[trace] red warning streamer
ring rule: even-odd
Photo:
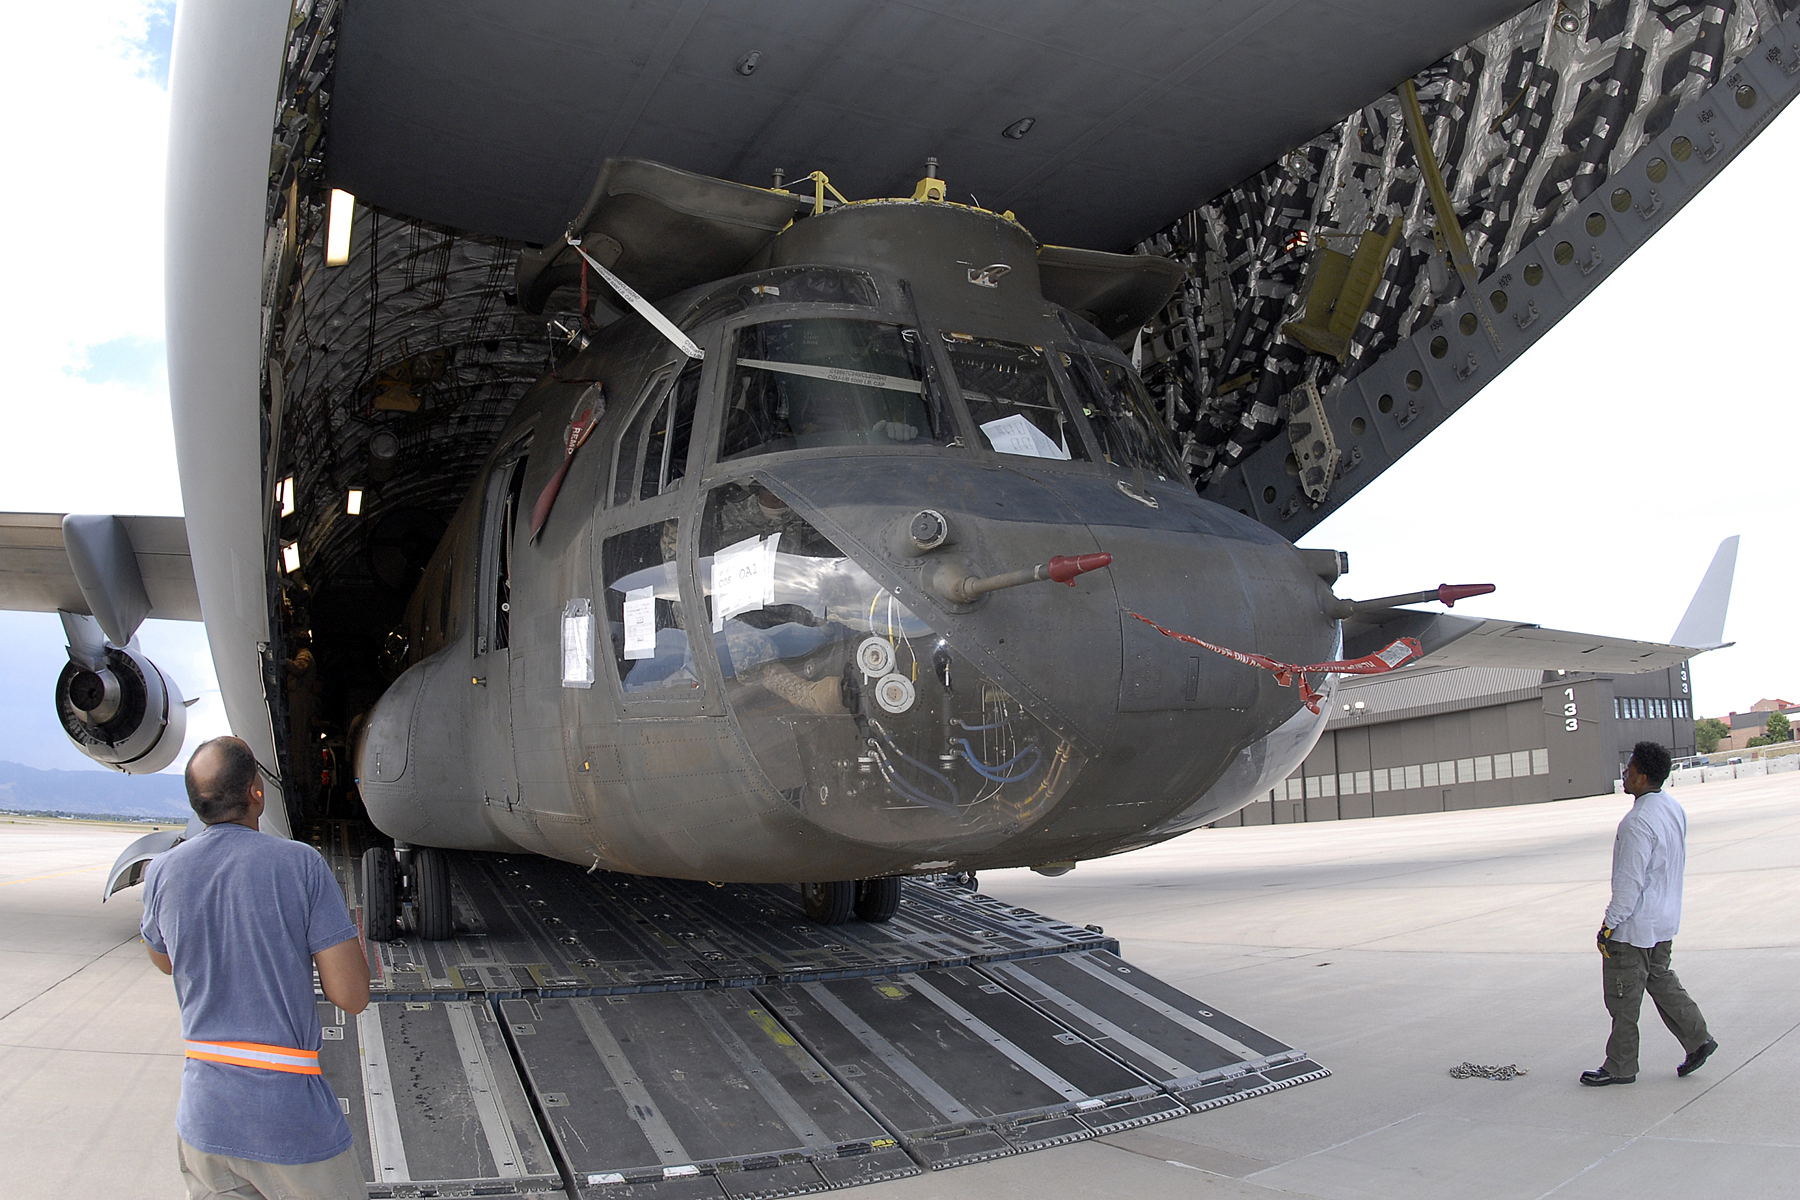
[[[1329,674],[1364,675],[1385,673],[1422,656],[1422,646],[1415,638],[1401,637],[1377,652],[1357,659],[1304,665],[1281,662],[1263,655],[1243,652],[1220,646],[1166,628],[1134,611],[1129,615],[1149,625],[1165,636],[1205,648],[1223,656],[1271,672],[1280,686],[1298,686],[1304,705],[1317,715],[1323,698],[1311,685],[1307,676]]]
[[[599,403],[586,406],[572,416],[564,437],[565,457],[541,493],[533,508],[528,541],[535,541],[543,530],[569,469],[574,455],[592,433],[604,412],[604,397],[596,397]]]

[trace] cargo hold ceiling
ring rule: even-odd
[[[553,239],[576,213],[607,156],[640,156],[720,178],[764,185],[776,167],[792,178],[819,169],[849,197],[909,194],[927,156],[939,158],[955,198],[1013,211],[1043,241],[1122,251],[1527,6],[1516,0],[1221,0],[1208,4],[1114,0],[987,0],[981,4],[868,0],[646,0],[636,3],[548,0],[524,6],[489,0],[356,0],[340,19],[326,179],[383,210],[472,233],[538,243]]]

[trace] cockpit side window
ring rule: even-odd
[[[1086,461],[1090,457],[1043,347],[945,332],[944,337],[948,356],[972,420],[995,452],[1030,457]]]
[[[613,483],[610,502],[615,506],[626,504],[635,499],[644,468],[646,442],[653,424],[664,411],[669,375],[662,371],[645,387],[643,396],[619,438],[613,468]],[[661,453],[660,448],[657,457],[659,472]]]
[[[1112,465],[1146,469],[1168,478],[1184,478],[1176,452],[1136,378],[1122,365],[1089,353],[1061,353],[1064,370],[1095,433],[1105,460]]]
[[[689,645],[688,620],[681,602],[677,568],[678,524],[667,519],[604,539],[601,555],[606,607],[616,671],[625,694],[646,693],[663,697],[695,695],[700,686]]]
[[[680,375],[669,398],[656,404],[642,461],[639,499],[648,499],[667,491],[685,475],[700,378],[701,361],[690,362]]]
[[[832,446],[882,446],[943,443],[954,434],[927,392],[924,348],[917,331],[891,324],[842,318],[767,321],[739,329],[728,383],[721,460],[788,450]]]

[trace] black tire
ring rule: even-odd
[[[413,897],[418,936],[427,941],[448,940],[453,934],[450,878],[447,857],[441,849],[417,846],[412,852]]]
[[[362,910],[363,934],[367,941],[385,942],[394,940],[398,935],[398,914],[396,867],[393,851],[384,845],[366,849],[361,861]]]
[[[865,880],[857,882],[854,910],[857,918],[866,922],[881,923],[889,921],[897,912],[901,897],[901,879],[897,877]]]
[[[816,923],[828,926],[842,924],[851,918],[855,906],[857,887],[854,881],[832,881],[834,882],[801,884],[801,889],[806,915]]]

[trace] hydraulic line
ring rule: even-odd
[[[870,725],[881,744],[874,747],[876,763],[891,786],[909,798],[940,810],[960,815],[960,793],[953,781],[939,771],[901,751],[879,723],[871,721]],[[888,753],[934,779],[948,794],[950,799],[946,801],[928,795],[902,778],[887,757]]]
[[[1035,773],[1042,764],[1042,755],[1036,743],[1029,744],[1010,759],[994,767],[989,767],[978,759],[968,739],[956,739],[962,748],[963,756],[972,768],[984,778],[997,783],[1009,783],[1022,781]],[[1033,756],[1031,763],[1018,774],[1003,774],[1028,755]]]

